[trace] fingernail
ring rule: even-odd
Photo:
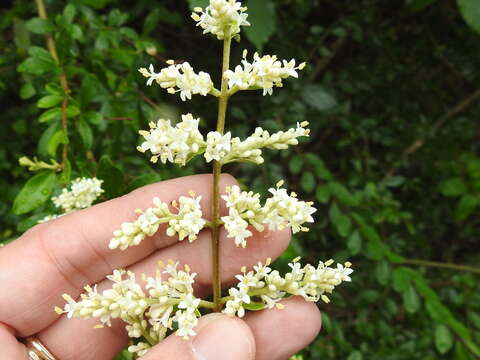
[[[229,318],[224,315],[218,315],[207,320],[208,324],[202,324],[198,333],[193,340],[192,345],[194,355],[196,360],[222,360],[226,359],[233,360],[252,360],[254,356],[254,346],[252,336],[247,326],[234,319]]]

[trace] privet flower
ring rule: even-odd
[[[172,94],[180,91],[180,96],[183,101],[191,99],[192,95],[199,94],[205,96],[215,88],[209,74],[202,71],[196,74],[190,64],[186,62],[179,64],[174,64],[173,60],[167,61],[168,67],[164,68],[158,73],[155,72],[152,63],[149,67],[149,69],[144,68],[140,68],[139,71],[142,75],[148,78],[147,83],[149,86],[155,81],[163,88],[167,89],[168,92]]]
[[[197,239],[198,233],[202,230],[206,223],[202,216],[201,205],[200,207],[201,196],[195,197],[195,193],[191,192],[190,197],[180,196],[178,205],[175,200],[171,205],[177,210],[176,214],[171,212],[168,204],[162,201],[157,197],[153,198],[153,202],[154,206],[143,211],[139,209],[135,212],[140,215],[135,221],[122,223],[120,229],[114,231],[113,236],[109,244],[109,249],[117,249],[124,250],[131,246],[139,245],[145,237],[154,235],[158,230],[161,224],[168,223],[166,230],[166,234],[170,236],[178,235],[180,241],[186,238],[191,242]]]
[[[286,131],[280,131],[272,134],[260,127],[257,127],[252,135],[242,141],[237,137],[233,138],[231,142],[231,151],[221,160],[224,164],[236,161],[242,161],[251,162],[257,164],[262,164],[264,160],[261,149],[264,148],[280,150],[285,149],[292,145],[297,145],[299,137],[309,136],[310,130],[306,128],[308,126],[308,122],[297,123],[296,128],[291,128]]]
[[[178,264],[170,260],[167,265],[160,264],[162,271],[157,271],[155,277],[143,277],[146,284],[145,288],[138,284],[133,273],[125,270],[114,270],[113,274],[106,277],[113,282],[112,288],[100,293],[96,287],[85,286],[86,293],[82,294],[77,302],[67,294],[62,295],[66,302],[63,309],[56,307],[56,312],[60,314],[66,313],[68,318],[78,317],[86,319],[95,318],[99,319],[101,326],[111,326],[111,320],[119,318],[125,322],[128,335],[132,338],[143,338],[152,340],[156,343],[164,338],[168,329],[173,330],[176,323],[176,334],[185,339],[196,335],[194,328],[198,323],[199,311],[197,309],[202,301],[193,295],[193,284],[196,273],[191,273],[188,266],[177,270]],[[140,356],[146,353],[152,345],[146,342],[139,342],[138,344],[130,346],[128,350]],[[162,274],[168,275],[164,280]]]
[[[204,10],[199,7],[194,8],[194,11],[191,16],[197,23],[197,25],[203,29],[203,34],[211,33],[221,40],[228,36],[232,37],[240,33],[240,26],[249,26],[250,24],[247,20],[248,14],[244,13],[247,9],[246,7],[242,7],[241,3],[234,0],[210,0],[210,4]]]
[[[260,195],[252,192],[241,191],[238,186],[227,187],[226,190],[227,195],[222,196],[229,211],[228,215],[221,218],[227,231],[227,237],[234,238],[236,245],[244,247],[247,245],[246,238],[252,236],[252,232],[248,230],[249,224],[259,231],[263,231],[266,225],[271,230],[283,229],[288,226],[291,227],[293,233],[309,230],[303,224],[314,222],[312,215],[316,210],[313,206],[313,202],[306,202],[298,200],[295,193],[288,194],[286,190],[281,188],[283,181],[277,183],[277,188],[270,188],[271,197],[267,199],[263,207],[260,203]]]
[[[104,191],[101,186],[103,181],[96,178],[77,178],[71,182],[70,187],[63,188],[61,194],[56,197],[51,197],[56,207],[60,209],[63,212],[59,214],[51,214],[41,219],[36,223],[43,223],[60,217],[75,211],[90,207],[93,203]]]
[[[137,147],[138,151],[142,152],[150,151],[153,155],[149,161],[156,163],[159,158],[162,163],[170,162],[183,166],[195,155],[202,152],[201,148],[205,146],[203,136],[198,130],[199,118],[195,119],[190,113],[182,116],[182,121],[172,126],[170,120],[159,119],[156,123],[149,123],[150,129],[149,131],[142,130],[138,132],[146,139],[141,145]]]
[[[218,161],[225,157],[230,152],[231,148],[231,133],[229,132],[223,135],[218,132],[214,132],[212,131],[207,134],[206,148],[204,156],[205,156],[207,162],[211,162],[213,159]]]
[[[285,60],[279,61],[276,56],[266,55],[262,57],[257,53],[254,53],[253,62],[246,61],[247,53],[246,49],[243,53],[242,65],[237,65],[234,70],[226,70],[225,75],[228,80],[228,84],[230,89],[236,88],[240,90],[257,89],[263,89],[263,95],[272,95],[274,87],[283,87],[283,79],[290,77],[298,78],[297,70],[301,70],[305,68],[306,63],[302,63],[297,66],[295,59],[288,61]]]
[[[229,290],[229,298],[223,311],[226,315],[243,317],[246,310],[278,307],[283,308],[278,302],[287,296],[293,295],[302,296],[306,301],[314,302],[320,299],[327,303],[330,301],[327,294],[331,294],[335,287],[346,281],[351,281],[350,274],[354,271],[350,268],[352,263],[339,264],[335,267],[330,267],[335,261],[320,262],[317,267],[308,264],[302,267],[298,262],[300,258],[296,258],[288,265],[292,270],[283,276],[276,270],[272,271],[269,258],[265,265],[258,263],[252,271],[246,272],[246,268],[242,268],[242,274],[235,276],[239,281],[236,287]]]

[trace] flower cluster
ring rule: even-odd
[[[312,214],[316,211],[311,202],[306,202],[298,200],[295,193],[288,194],[286,189],[280,188],[284,182],[279,182],[276,188],[270,188],[271,197],[267,199],[263,207],[260,203],[260,195],[252,192],[241,191],[238,186],[227,187],[226,191],[227,195],[222,196],[229,211],[228,215],[221,218],[227,231],[227,236],[234,239],[237,246],[247,247],[246,239],[252,235],[252,231],[248,230],[248,226],[252,226],[259,231],[263,231],[266,225],[271,230],[283,229],[287,226],[291,227],[293,233],[309,230],[303,224],[313,222]]]
[[[237,136],[231,140],[231,150],[225,157],[221,159],[224,164],[237,161],[251,162],[257,164],[262,164],[264,161],[261,149],[266,148],[279,150],[288,148],[289,146],[298,144],[298,138],[309,136],[310,130],[306,128],[308,126],[308,122],[297,123],[296,128],[291,128],[286,131],[280,131],[272,134],[260,127],[256,128],[253,134],[242,141]]]
[[[266,55],[262,57],[257,53],[254,53],[253,62],[246,61],[247,53],[246,49],[243,53],[242,65],[237,65],[234,70],[228,70],[224,73],[228,80],[229,89],[236,88],[241,90],[256,89],[263,89],[263,95],[272,95],[274,86],[279,87],[283,86],[282,80],[291,77],[298,78],[297,70],[301,70],[305,68],[306,63],[302,63],[297,66],[295,59],[288,61],[285,60],[281,61],[275,56]]]
[[[248,14],[244,13],[247,9],[246,7],[242,7],[241,3],[234,0],[211,0],[209,5],[204,10],[199,7],[194,8],[194,11],[191,16],[203,30],[203,34],[211,33],[221,40],[228,36],[232,37],[240,33],[240,26],[249,26],[250,24],[247,20]]]
[[[199,118],[195,119],[191,114],[182,115],[182,121],[176,124],[176,126],[172,126],[170,120],[159,119],[156,123],[149,123],[150,131],[141,130],[139,133],[143,136],[145,140],[141,145],[137,147],[137,150],[143,153],[149,150],[153,155],[150,160],[155,163],[159,158],[162,163],[166,163],[167,161],[181,165],[185,165],[187,161],[202,151],[204,144],[203,135],[198,131]]]
[[[216,160],[224,164],[239,161],[260,164],[264,162],[262,155],[262,148],[274,149],[278,150],[287,148],[292,145],[297,145],[299,137],[309,136],[308,122],[297,123],[297,126],[286,131],[279,131],[272,134],[260,127],[256,128],[253,134],[242,141],[239,137],[232,138],[231,133],[222,134],[216,131],[209,132],[205,139],[198,129],[200,118],[194,119],[191,113],[182,116],[182,121],[173,126],[170,120],[161,119],[154,123],[150,123],[150,131],[141,130],[139,133],[143,136],[144,142],[136,149],[143,153],[149,150],[152,154],[150,159],[154,164],[160,159],[161,163],[171,162],[182,166],[195,156],[203,153],[207,163]]]
[[[254,266],[254,270],[247,273],[244,267],[241,274],[236,276],[239,281],[236,288],[229,289],[229,297],[223,312],[231,316],[244,317],[245,310],[252,309],[260,310],[264,308],[283,307],[278,302],[285,297],[291,295],[301,296],[308,301],[314,302],[320,299],[327,303],[330,301],[327,294],[331,294],[335,287],[342,283],[351,281],[350,274],[354,271],[350,268],[352,263],[339,264],[335,267],[330,267],[334,261],[320,262],[317,267],[308,264],[302,267],[298,258],[289,263],[291,271],[283,276],[276,270],[271,271],[269,258],[264,266],[261,262]]]
[[[144,68],[140,68],[139,71],[142,75],[148,78],[147,83],[149,86],[155,81],[163,88],[167,89],[168,92],[172,94],[180,91],[180,96],[183,101],[191,99],[192,95],[199,94],[205,96],[215,88],[209,74],[204,72],[200,72],[196,74],[190,64],[186,62],[179,64],[174,64],[173,60],[167,61],[168,67],[164,68],[158,73],[156,73],[152,64],[149,67],[149,69]]]
[[[56,307],[56,312],[60,314],[66,313],[68,318],[77,317],[86,319],[97,318],[101,321],[100,327],[104,325],[111,326],[111,320],[119,318],[125,322],[128,335],[132,338],[142,338],[148,340],[129,347],[129,351],[141,356],[147,352],[150,347],[164,338],[168,329],[172,330],[176,324],[176,334],[181,337],[186,338],[196,335],[194,328],[198,323],[199,311],[197,309],[202,301],[193,295],[193,284],[196,273],[190,273],[189,267],[185,266],[183,270],[177,268],[179,264],[169,260],[168,265],[160,264],[162,271],[157,271],[155,277],[144,278],[146,284],[145,288],[138,284],[133,273],[125,270],[116,270],[107,277],[113,283],[111,288],[100,293],[96,287],[85,286],[86,293],[81,295],[80,299],[76,302],[70,295],[63,294],[66,303],[63,309]],[[166,279],[162,278],[162,274],[167,275]]]
[[[180,241],[186,238],[191,242],[197,238],[198,233],[202,230],[206,223],[202,216],[201,205],[200,207],[201,196],[196,197],[192,191],[191,197],[180,196],[178,207],[175,201],[171,204],[178,212],[172,213],[167,203],[163,202],[156,196],[153,200],[154,207],[148,208],[144,211],[139,209],[135,212],[140,215],[135,221],[122,223],[121,228],[114,231],[113,236],[109,244],[110,249],[120,248],[120,250],[124,250],[131,246],[139,245],[145,237],[154,235],[158,230],[161,224],[168,223],[166,234],[170,236],[178,235]]]
[[[93,203],[104,191],[101,186],[103,181],[96,178],[78,178],[73,180],[69,188],[63,188],[61,194],[51,198],[56,207],[61,209],[62,213],[57,215],[55,214],[49,215],[37,222],[42,223],[62,216],[72,212],[90,207]]]
[[[51,198],[52,200],[57,207],[62,209],[64,213],[68,213],[77,210],[83,209],[91,206],[93,203],[104,191],[101,187],[103,181],[96,178],[78,178],[73,180],[71,184],[70,189],[64,188],[59,196]]]

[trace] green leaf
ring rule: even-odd
[[[83,114],[83,118],[91,124],[96,126],[103,125],[104,121],[104,119],[101,113],[90,111],[92,112],[87,112]]]
[[[15,199],[12,210],[15,214],[20,215],[27,213],[43,205],[50,196],[54,188],[56,181],[56,174],[52,172],[42,172],[29,179]]]
[[[397,187],[401,185],[405,182],[405,177],[401,176],[392,176],[385,179],[384,183],[386,187]]]
[[[377,264],[375,270],[375,274],[378,281],[381,285],[385,286],[388,284],[392,274],[390,265],[388,261],[384,260],[377,262]]]
[[[255,45],[256,48],[261,51],[263,47],[274,33],[276,28],[276,15],[274,2],[270,0],[248,0],[246,4],[249,16],[247,20],[251,23],[251,26],[244,27],[245,34],[248,40]]]
[[[354,230],[350,235],[347,241],[347,247],[350,251],[352,255],[356,255],[361,252],[362,244],[362,238],[358,230]]]
[[[403,300],[406,311],[411,314],[415,313],[419,310],[420,306],[420,299],[414,287],[410,285],[407,289],[403,294]]]
[[[312,192],[315,188],[316,184],[316,182],[315,178],[311,172],[307,171],[302,174],[300,182],[301,186],[304,191],[308,193]]]
[[[330,199],[330,195],[331,195],[329,186],[327,185],[329,184],[319,184],[321,185],[317,186],[316,193],[316,199],[321,203],[327,203]]]
[[[440,185],[440,191],[444,196],[453,197],[457,197],[463,194],[467,191],[467,187],[463,179],[461,178],[452,178],[442,182]]]
[[[299,155],[296,155],[292,157],[289,162],[289,169],[293,174],[297,174],[300,173],[304,163],[304,161],[303,157]]]
[[[63,11],[63,15],[64,19],[67,23],[72,23],[73,19],[74,20],[76,13],[76,9],[75,5],[71,4],[66,5],[66,6]]]
[[[56,107],[58,108],[53,108],[46,111],[41,114],[38,119],[39,122],[42,123],[48,122],[57,118],[60,118],[61,114],[61,108]]]
[[[243,306],[245,309],[253,311],[257,311],[262,310],[265,308],[265,304],[261,302],[251,302],[248,304],[244,303]]]
[[[337,225],[339,223],[342,216],[343,215],[340,209],[336,203],[334,203],[330,206],[329,211],[329,217],[331,221],[334,225]]]
[[[28,21],[26,24],[27,29],[31,32],[37,34],[45,34],[45,33],[53,31],[55,28],[53,24],[48,20],[37,17]]]
[[[37,151],[40,156],[43,157],[47,157],[49,156],[48,151],[48,145],[52,137],[60,127],[60,121],[58,120],[54,120],[48,128],[44,131],[40,137],[37,147]]]
[[[329,187],[332,195],[341,203],[348,206],[358,206],[359,202],[357,198],[352,195],[344,185],[338,182],[334,181],[333,181],[329,183]]]
[[[480,34],[480,8],[478,0],[457,0],[457,4],[464,19],[467,24],[475,31]]]
[[[411,281],[411,269],[404,267],[398,267],[393,271],[393,275],[392,284],[393,289],[399,293],[405,293],[408,289],[410,287]]]
[[[97,177],[105,182],[103,187],[106,192],[106,196],[110,199],[121,195],[123,186],[123,173],[119,168],[114,165],[112,161],[108,155],[103,155],[99,162],[97,173]]]
[[[48,147],[47,149],[48,153],[51,157],[55,157],[57,149],[60,144],[68,144],[68,139],[64,131],[63,130],[59,130],[53,134],[48,143]]]
[[[29,57],[18,66],[17,69],[19,72],[23,72],[32,74],[37,75],[41,75],[56,69],[56,63],[39,58],[33,57]]]
[[[65,159],[65,161],[63,164],[63,170],[60,176],[60,181],[62,184],[66,184],[70,183],[72,170],[70,161],[67,159]]]
[[[457,204],[454,217],[456,221],[462,221],[472,214],[480,204],[478,196],[471,194],[465,194],[460,200]]]
[[[113,0],[80,0],[80,4],[81,3],[94,8],[97,9],[102,9],[108,5]]]
[[[35,87],[34,87],[32,82],[26,82],[20,89],[20,98],[26,100],[24,99],[28,99],[35,95],[36,92]]]
[[[83,143],[86,149],[89,150],[92,148],[93,142],[93,133],[90,127],[87,122],[81,119],[78,122],[78,131],[79,133]]]
[[[59,104],[63,99],[63,97],[59,95],[48,95],[39,99],[37,103],[37,107],[42,108],[50,108],[55,106]]]
[[[449,329],[446,325],[442,324],[438,324],[437,326],[436,324],[435,331],[434,340],[436,348],[440,354],[444,354],[446,353],[453,347],[454,341],[453,337]]]
[[[420,11],[424,9],[432,4],[438,0],[412,0],[409,5],[412,10],[416,11]]]
[[[357,350],[355,350],[348,356],[347,360],[363,360],[363,356],[361,352]]]
[[[350,233],[352,222],[349,216],[344,214],[342,214],[338,220],[337,224],[336,222],[337,229],[339,233],[342,237],[347,237]]]
[[[308,85],[304,87],[302,92],[302,96],[305,102],[312,107],[317,110],[322,111],[329,110],[333,108],[338,105],[336,99],[323,87],[319,85]]]
[[[80,114],[80,109],[75,105],[69,105],[66,110],[67,116],[68,118],[72,118],[75,117]]]
[[[327,168],[324,161],[317,155],[312,153],[308,153],[304,155],[304,156],[308,163],[312,165],[314,167],[315,173],[320,179],[325,180],[332,180],[333,177],[331,173]]]
[[[195,7],[200,7],[204,9],[209,5],[209,0],[188,0],[189,6],[192,11]]]

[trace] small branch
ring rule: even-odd
[[[314,70],[313,71],[310,76],[309,79],[311,81],[315,80],[328,66],[341,49],[345,43],[347,38],[347,35],[338,38],[334,43],[331,50],[329,55],[320,59],[317,63]]]
[[[143,98],[142,99],[153,107],[157,109],[160,109],[160,106],[158,105],[144,94],[143,92],[139,91],[138,90],[139,95]]]
[[[411,265],[416,265],[429,267],[442,268],[450,269],[460,271],[470,272],[480,274],[480,268],[464,265],[460,265],[448,263],[430,261],[418,259],[412,259],[408,260],[408,259],[400,263],[400,264]]]
[[[430,130],[429,135],[421,137],[412,142],[402,153],[401,158],[402,156],[403,161],[407,161],[409,156],[414,153],[423,146],[428,138],[433,137],[438,130],[440,128],[449,120],[458,114],[464,111],[476,101],[480,99],[480,89],[478,89],[468,97],[459,102],[456,106],[451,109],[434,124]],[[385,177],[386,178],[393,176],[396,172],[396,168],[391,168],[387,173]]]
[[[68,118],[67,114],[68,100],[68,96],[70,92],[66,75],[62,67],[61,66],[57,51],[55,42],[51,33],[48,33],[44,36],[46,37],[47,47],[52,57],[60,68],[60,82],[61,86],[65,93],[65,96],[62,102],[61,110],[62,114],[61,121],[62,125],[62,129],[66,137],[68,138]],[[36,4],[39,17],[43,19],[48,20],[48,18],[45,6],[43,0],[36,0]],[[63,144],[62,159],[62,168],[64,168],[68,155],[68,144]]]

